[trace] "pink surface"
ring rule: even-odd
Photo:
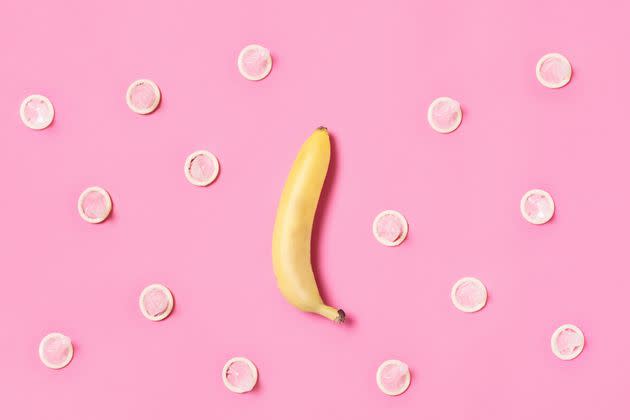
[[[522,420],[535,418],[626,419],[630,374],[627,326],[630,148],[626,128],[630,64],[627,2],[523,1],[296,2],[288,0],[215,2],[167,1],[55,2],[6,0],[2,6],[0,86],[1,281],[4,299],[0,309],[3,337],[0,388],[3,418],[89,420],[144,417],[151,406],[151,419],[265,418],[284,419],[354,418]],[[347,311],[349,322],[342,326],[292,308],[277,292],[271,266],[271,235],[277,202],[286,176],[301,143],[321,123],[333,134],[333,167],[316,226],[315,261],[325,299]],[[147,322],[138,309],[138,294],[150,282],[168,283],[177,303],[171,317],[159,323]],[[259,367],[260,380],[254,392],[238,396],[225,389],[220,376],[225,361],[238,354],[249,358]],[[269,77],[255,84],[241,77],[234,63],[241,47],[256,41],[274,52],[274,68]],[[115,207],[109,219],[101,225],[86,224],[76,213],[76,199],[86,185],[99,185],[109,190]],[[375,241],[370,230],[375,213],[395,207],[410,221],[409,237],[400,247],[388,248]],[[466,314],[454,309],[449,297],[452,284],[463,276],[478,276],[488,288],[489,302],[480,313]],[[223,171],[209,188],[194,188],[181,173],[187,155],[204,148],[220,156]],[[58,372],[43,367],[36,352],[40,339],[53,330],[72,337],[76,353],[71,365]],[[380,362],[391,357],[406,361],[414,375],[408,392],[397,398],[384,396],[373,379]],[[542,55],[555,51],[565,54],[575,69],[571,83],[558,91],[542,87],[535,77],[535,64]],[[447,136],[434,132],[426,121],[427,106],[439,95],[460,100],[465,117],[459,129]],[[137,78],[155,79],[165,96],[157,112],[147,116],[135,115],[125,104],[126,88]],[[31,92],[48,96],[57,110],[53,124],[42,132],[25,128],[18,115],[20,102]],[[557,205],[554,219],[538,227],[523,220],[518,207],[522,194],[533,187],[550,191]],[[550,352],[550,334],[563,323],[576,323],[587,337],[584,352],[572,362],[561,361]]]

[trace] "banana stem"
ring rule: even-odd
[[[321,305],[317,311],[317,313],[329,319],[338,323],[343,323],[346,316],[344,310],[334,308],[326,305]]]

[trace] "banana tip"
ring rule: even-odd
[[[316,129],[318,130],[322,130],[327,132],[328,131],[327,127],[324,126],[320,126]]]
[[[338,316],[335,321],[335,322],[339,323],[343,323],[345,320],[346,316],[345,312],[341,309],[339,309],[338,312]]]

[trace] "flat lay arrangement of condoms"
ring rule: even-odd
[[[280,290],[290,303],[303,311],[315,313],[339,322],[345,322],[346,311],[326,306],[317,292],[316,280],[311,274],[309,255],[291,257],[286,255],[311,243],[311,226],[316,223],[313,211],[317,206],[331,156],[329,133],[327,128],[320,126],[304,144],[295,161],[280,202],[273,239],[274,265]],[[386,209],[375,215],[371,227],[374,238],[378,244],[393,248],[402,247],[413,229],[413,216],[410,224],[406,215],[397,210]],[[101,186],[91,186],[79,193],[77,205],[79,215],[86,223],[105,224],[115,208],[116,193]],[[485,308],[490,293],[480,278],[463,276],[452,284],[449,295],[454,309],[471,315]],[[165,321],[171,314],[175,306],[174,294],[166,285],[155,283],[147,286],[139,294],[139,313],[150,321]],[[444,96],[433,100],[428,106],[427,117],[429,126],[438,133],[449,134],[465,123],[461,104],[455,99]],[[246,357],[236,356],[227,361],[221,372],[223,383],[228,390],[239,394],[254,391],[258,378],[258,367]],[[211,151],[199,150],[190,153],[184,160],[184,176],[189,183],[197,187],[208,187],[216,181],[219,174],[219,160]],[[411,385],[411,366],[404,361],[390,359],[383,362],[376,371],[376,385],[386,396],[402,395]],[[62,369],[71,363],[74,353],[73,340],[62,332],[51,332],[41,339],[38,352],[43,365],[52,369]],[[520,212],[524,221],[534,225],[543,225],[553,219],[555,206],[551,193],[537,187],[523,193],[520,203]],[[129,84],[125,97],[128,108],[135,113],[146,116],[159,109],[162,94],[157,82],[147,79],[139,79]],[[269,75],[272,69],[272,53],[266,48],[256,43],[243,48],[237,59],[237,69],[244,78],[250,81],[261,81]],[[554,89],[564,87],[571,79],[571,65],[565,56],[551,52],[542,57],[535,66],[535,76],[543,87]],[[20,118],[28,129],[44,130],[52,124],[55,114],[53,102],[45,96],[35,93],[25,98],[19,109]],[[561,360],[567,361],[578,357],[585,345],[584,333],[574,324],[565,324],[556,328],[551,335],[551,353]],[[107,179],[103,179],[103,185],[107,185]]]
[[[6,298],[0,310],[7,342],[0,350],[7,363],[0,374],[3,413],[7,420],[209,419],[272,419],[371,418],[467,420],[624,419],[623,393],[630,385],[630,364],[625,363],[624,310],[630,287],[624,276],[630,195],[625,193],[630,147],[623,130],[626,79],[610,75],[630,69],[630,55],[623,46],[630,33],[630,3],[464,1],[460,0],[371,2],[322,0],[315,2],[237,0],[233,2],[114,0],[106,3],[5,0],[0,28],[4,61],[0,71],[0,180],[0,278]]]

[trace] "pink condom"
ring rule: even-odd
[[[46,128],[52,123],[54,116],[54,110],[50,101],[46,97],[39,95],[31,95],[24,100],[20,109],[20,115],[23,122],[27,127],[38,130]]]
[[[260,80],[266,77],[270,72],[272,65],[272,59],[268,49],[259,45],[253,44],[245,47],[239,55],[237,64],[240,72],[244,77],[250,80]]]
[[[467,277],[456,282],[451,291],[451,296],[453,303],[456,307],[458,309],[465,312],[476,312],[485,306],[487,299],[487,291],[482,282],[475,278]]]
[[[148,109],[152,107],[155,103],[157,96],[153,88],[146,84],[140,84],[133,87],[131,93],[131,101],[137,108],[142,109]]]
[[[143,298],[143,304],[145,309],[148,314],[154,317],[161,315],[167,311],[169,304],[169,298],[165,292],[160,288],[153,288],[146,293]]]
[[[441,97],[433,101],[429,108],[428,119],[431,127],[435,130],[441,133],[448,133],[453,131],[460,125],[462,117],[461,107],[458,101],[447,97]]]
[[[406,391],[410,383],[410,371],[408,365],[398,360],[390,360],[383,362],[377,371],[377,377],[376,379],[378,387],[386,394],[392,396],[399,395]]]
[[[159,321],[169,316],[173,308],[174,303],[172,295],[169,289],[165,286],[161,284],[153,284],[144,288],[140,296],[139,304],[142,314],[148,319],[152,321]]]
[[[557,339],[557,344],[560,354],[565,355],[570,355],[575,353],[582,346],[582,342],[580,337],[578,333],[571,329],[567,328],[560,332]]]
[[[90,218],[95,219],[102,218],[106,216],[108,212],[107,207],[106,200],[105,196],[101,193],[96,191],[91,191],[84,197],[82,205],[85,214]]]
[[[212,153],[202,150],[190,154],[186,160],[184,169],[186,177],[191,184],[198,186],[206,186],[212,183],[218,175],[219,169],[219,164],[217,158]]]
[[[393,364],[385,366],[381,372],[381,382],[386,389],[391,392],[395,392],[399,390],[404,386],[406,381],[406,377],[408,373],[408,368],[406,364],[399,365]]]
[[[137,80],[130,85],[127,91],[127,105],[135,112],[141,114],[147,114],[153,112],[157,107],[161,99],[161,95],[158,87],[152,80]]]
[[[551,345],[553,353],[559,358],[563,360],[570,360],[578,356],[582,352],[584,345],[584,336],[581,330],[574,325],[566,324],[557,329],[552,336]]]
[[[42,339],[39,349],[40,358],[46,366],[55,369],[65,367],[71,360],[73,353],[73,347],[70,339],[62,334],[58,333],[51,333]]]
[[[90,223],[99,223],[105,220],[109,216],[112,207],[111,203],[111,199],[107,191],[99,187],[89,187],[79,196],[78,207],[80,216],[86,221]]]
[[[233,386],[237,388],[245,390],[250,390],[254,388],[255,382],[254,375],[250,367],[246,362],[240,361],[236,361],[231,363],[227,371],[226,377],[228,382]]]
[[[377,220],[376,227],[377,233],[379,237],[385,240],[390,242],[394,242],[399,239],[403,232],[403,223],[401,219],[395,215],[391,214],[386,214],[381,217]]]
[[[538,62],[536,71],[537,77],[541,84],[547,87],[554,88],[558,88],[567,84],[570,80],[572,73],[571,65],[565,57],[559,54],[554,53],[543,56]]]
[[[206,155],[201,154],[193,158],[190,165],[190,173],[192,178],[201,183],[205,183],[209,181],[211,177],[213,177],[216,170],[214,163],[210,158]]]
[[[231,391],[237,393],[243,393],[251,391],[256,385],[258,377],[258,371],[254,364],[248,359],[241,357],[236,357],[229,360],[225,365],[222,372],[224,385]]]
[[[550,220],[553,216],[555,210],[555,206],[550,194],[542,190],[531,190],[524,195],[521,201],[521,212],[524,218],[529,222],[535,224],[543,224]]]
[[[373,222],[373,233],[376,239],[381,243],[388,246],[394,246],[400,244],[406,237],[408,229],[407,222],[402,214],[393,210],[386,210],[377,215]]]

